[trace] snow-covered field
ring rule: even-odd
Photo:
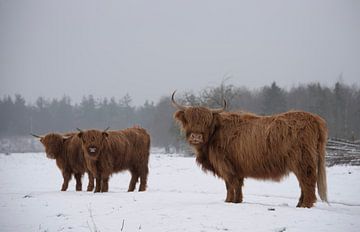
[[[62,177],[53,160],[47,159],[44,153],[0,155],[0,231],[103,231],[152,231],[156,232],[167,231],[349,231],[360,231],[360,167],[346,166],[336,166],[327,169],[329,204],[318,202],[313,209],[301,209],[296,207],[300,191],[295,177],[291,175],[280,183],[259,181],[246,179],[244,189],[244,204],[232,204],[224,203],[226,193],[223,181],[202,172],[195,162],[194,158],[172,157],[164,155],[151,154],[150,171],[147,192],[126,192],[130,177],[127,172],[115,174],[110,180],[108,193],[76,192],[73,179],[67,192],[60,192]],[[86,189],[87,178],[83,178],[83,189]]]

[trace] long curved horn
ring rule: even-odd
[[[211,112],[214,113],[219,113],[223,112],[226,108],[227,107],[227,103],[225,99],[223,101],[224,104],[222,108],[216,109],[211,109]]]
[[[109,126],[102,132],[107,132],[110,128],[110,126]]]
[[[30,133],[30,135],[34,136],[36,138],[40,138],[40,139],[44,137],[34,134]]]
[[[79,132],[83,132],[84,131],[78,128],[76,128]]]
[[[174,96],[176,92],[176,90],[175,90],[172,95],[172,105],[179,110],[183,111],[187,108],[186,107],[179,104],[175,102],[174,97]]]
[[[68,139],[74,136],[75,135],[63,135],[63,137],[62,135],[63,139]]]

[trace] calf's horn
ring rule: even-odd
[[[224,98],[223,103],[224,104],[222,108],[216,109],[211,109],[211,112],[214,113],[219,113],[223,112],[226,108],[227,104],[226,100]]]
[[[107,132],[110,128],[110,126],[109,126],[102,132]]]
[[[83,132],[81,129],[77,128],[76,128],[79,132]]]
[[[63,135],[63,139],[68,139],[72,137],[74,135]]]
[[[40,139],[44,137],[31,133],[29,134],[37,138],[41,138]]]
[[[184,111],[186,108],[186,107],[179,104],[175,102],[174,97],[174,96],[176,92],[176,90],[175,90],[172,95],[172,105],[179,110],[180,110]]]

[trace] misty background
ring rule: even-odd
[[[147,129],[151,135],[152,146],[165,148],[166,152],[177,152],[189,150],[182,135],[173,119],[174,108],[171,104],[170,96],[165,96],[155,103],[147,101],[141,106],[134,106],[131,96],[127,94],[120,99],[106,98],[97,99],[91,95],[82,98],[81,103],[73,104],[70,97],[48,100],[42,97],[38,98],[35,104],[27,104],[24,98],[20,95],[13,97],[8,96],[0,99],[0,137],[29,136],[29,133],[43,134],[51,132],[63,132],[74,131],[77,127],[82,129],[91,128],[104,129],[109,126],[113,129],[119,129],[139,125]],[[318,114],[326,119],[329,129],[330,137],[339,138],[355,141],[360,139],[360,88],[338,82],[332,87],[323,86],[318,83],[297,86],[288,91],[281,88],[275,82],[256,91],[251,91],[244,87],[240,87],[229,84],[224,80],[220,85],[203,89],[198,92],[186,92],[175,95],[178,102],[185,105],[199,105],[217,108],[221,107],[222,99],[226,99],[228,104],[227,111],[250,111],[262,115],[268,115],[294,109],[308,111]]]
[[[40,134],[57,131],[63,132],[79,128],[107,128],[119,129],[138,124],[148,129],[152,136],[153,146],[181,149],[183,140],[172,118],[173,109],[170,104],[170,94],[178,89],[177,99],[184,104],[199,104],[212,107],[219,107],[222,99],[226,98],[232,111],[246,110],[265,115],[293,109],[298,109],[317,113],[327,120],[331,136],[355,140],[360,139],[360,93],[360,2],[355,0],[288,1],[284,0],[222,1],[209,0],[139,1],[50,0],[12,1],[0,0],[0,137],[5,138],[16,136],[27,136],[31,132]]]

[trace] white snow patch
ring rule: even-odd
[[[61,192],[62,177],[53,160],[47,159],[44,153],[30,153],[26,154],[0,155],[0,231],[104,231],[197,231],[315,231],[359,231],[360,225],[360,167],[346,166],[336,166],[327,169],[329,204],[318,202],[313,209],[300,209],[295,207],[297,203],[300,192],[296,178],[292,174],[279,183],[246,179],[244,187],[244,204],[229,204],[224,202],[226,193],[223,181],[202,172],[195,162],[195,158],[173,157],[157,154],[151,154],[148,187],[146,192],[126,192],[131,176],[126,172],[113,175],[109,181],[109,193],[75,192],[75,180],[71,181],[67,192]],[[86,190],[87,178],[83,177],[83,189]]]

